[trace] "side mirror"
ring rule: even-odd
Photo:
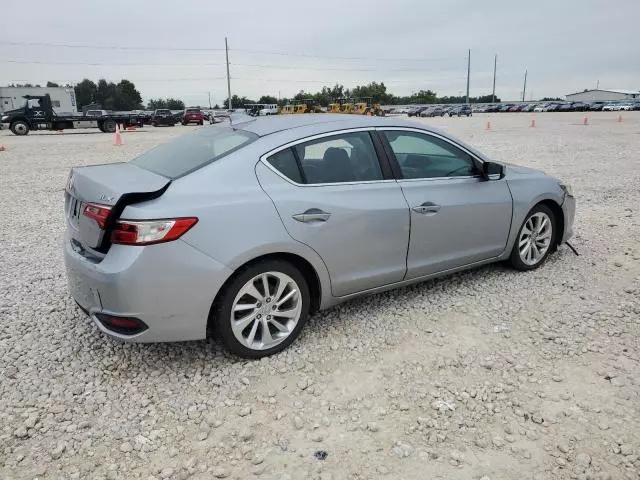
[[[492,162],[484,162],[482,166],[483,170],[483,177],[487,180],[496,180],[500,179],[504,177],[504,165]]]

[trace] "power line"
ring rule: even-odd
[[[218,48],[190,48],[168,47],[150,47],[128,46],[112,46],[98,45],[76,44],[49,43],[43,42],[16,42],[0,41],[0,44],[16,46],[30,46],[53,47],[67,48],[90,49],[117,50],[134,50],[157,51],[200,51],[205,52],[224,51],[224,49]]]
[[[226,63],[213,63],[209,62],[189,63],[151,63],[129,62],[102,63],[96,62],[77,62],[55,61],[42,61],[10,60],[0,60],[0,62],[16,64],[59,65],[100,66],[158,66],[177,67],[192,66],[196,67],[201,66],[224,66]],[[230,62],[230,64],[236,67],[249,67],[275,69],[300,70],[322,71],[371,72],[385,71],[404,72],[417,72],[434,71],[432,68],[404,68],[386,67],[382,66],[377,68],[350,68],[326,67],[317,67],[295,66],[240,63],[236,63]],[[435,71],[454,71],[454,69],[440,69]]]
[[[30,46],[51,47],[66,48],[89,49],[114,50],[172,51],[224,52],[226,50],[222,48],[186,47],[124,46],[104,45],[78,44],[53,43],[41,42],[18,42],[0,41],[0,44],[15,46]],[[405,61],[416,62],[437,61],[449,59],[446,57],[424,58],[382,57],[374,57],[352,56],[354,57],[321,55],[286,52],[244,49],[236,49],[230,51],[253,54],[282,56],[306,58],[316,58],[343,60],[360,60],[383,61]]]

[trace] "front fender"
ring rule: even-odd
[[[565,195],[558,181],[550,177],[545,176],[524,175],[514,179],[510,179],[506,182],[511,191],[513,200],[512,219],[512,228],[509,235],[503,258],[507,258],[510,254],[517,237],[518,232],[528,213],[538,204],[544,201],[552,201],[557,204],[559,208],[563,205]],[[563,232],[558,232],[562,239]]]

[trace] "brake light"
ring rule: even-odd
[[[107,219],[108,219],[111,209],[111,207],[103,205],[91,203],[89,203],[85,206],[83,215],[96,221],[101,229],[105,229]]]
[[[198,219],[194,217],[188,218],[166,219],[137,221],[121,220],[117,222],[111,237],[112,244],[133,245],[148,245],[172,241],[179,238],[197,223]]]

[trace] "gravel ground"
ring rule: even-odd
[[[159,479],[373,479],[640,479],[640,167],[640,112],[625,113],[621,124],[616,113],[591,113],[589,126],[582,125],[583,114],[493,114],[491,131],[484,129],[488,117],[429,119],[500,160],[540,168],[573,184],[578,203],[574,242],[580,257],[564,246],[539,270],[520,274],[499,264],[355,301],[313,317],[292,349],[254,363],[228,356],[215,342],[145,345],[120,344],[103,337],[68,296],[61,248],[63,188],[70,166],[124,160],[190,127],[149,129],[123,134],[125,146],[114,148],[112,136],[96,133],[41,133],[22,138],[0,131],[0,209],[0,356],[0,478]],[[530,118],[536,118],[537,128],[529,128]]]

